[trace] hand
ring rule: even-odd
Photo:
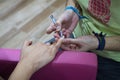
[[[15,69],[12,73],[10,77],[9,76],[9,80],[29,80],[33,73],[36,72],[36,71],[44,66],[54,59],[55,56],[58,50],[61,45],[62,41],[62,39],[59,39],[58,42],[54,43],[53,45],[49,45],[41,43],[32,44],[32,41],[25,41],[25,42],[21,51],[21,55],[20,60]]]
[[[62,30],[63,34],[65,37],[69,37],[70,35],[73,31],[77,24],[79,20],[79,19],[78,15],[71,10],[66,10],[59,18],[57,21],[58,22],[54,25],[52,22],[51,24],[47,30],[48,35],[49,34],[54,31],[56,32],[58,32],[54,35],[56,39],[59,39],[60,37],[58,33],[59,30]],[[56,27],[57,25],[58,27],[59,28]]]
[[[37,43],[32,45],[32,42],[30,41],[25,41],[23,48],[22,47],[21,57],[20,61],[25,60],[23,61],[27,61],[31,63],[32,66],[33,64],[35,68],[35,72],[36,71],[40,68],[44,66],[50,62],[51,61],[52,61],[56,54],[60,46],[61,46],[62,41],[60,38],[60,40],[52,45],[49,45],[41,43]]]
[[[76,39],[67,38],[63,40],[63,45],[60,47],[65,50],[79,51],[84,51],[95,50],[98,46],[98,39],[94,36],[90,35],[88,36],[83,36]]]

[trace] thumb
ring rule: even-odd
[[[49,34],[56,30],[56,27],[52,22],[49,27],[48,27],[46,31],[47,33],[48,34]]]
[[[29,41],[25,40],[23,46],[23,47],[27,47],[31,45],[32,45],[32,41]]]
[[[58,19],[55,25],[56,27],[56,31],[60,31],[62,28],[62,22],[59,20]]]
[[[57,52],[57,51],[60,47],[62,43],[63,39],[64,38],[61,38],[57,41],[58,42],[52,45],[53,49],[53,51]]]

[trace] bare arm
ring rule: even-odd
[[[74,0],[66,0],[66,6],[71,5],[75,7],[75,3]]]
[[[82,36],[78,38],[74,39],[72,39],[68,38],[64,39],[63,43],[62,48],[66,50],[81,51],[83,51],[96,50],[98,47],[99,42],[97,38],[95,36],[91,35],[86,35],[88,36]],[[120,51],[120,36],[112,36],[110,37],[105,37],[105,46],[104,50],[116,51]]]
[[[65,37],[69,37],[71,33],[72,33],[76,26],[79,20],[79,16],[76,14],[78,13],[76,13],[71,9],[66,9],[59,17],[56,22],[56,24],[51,23],[49,27],[47,29],[47,33],[49,34],[55,31],[57,32],[60,30],[57,30],[56,26],[59,26],[59,29],[62,30],[63,34]],[[70,6],[68,5],[75,7],[75,5],[74,0],[67,0],[66,5],[66,6]],[[54,35],[56,39],[59,39],[60,37],[58,33],[55,33]]]
[[[107,37],[105,38],[106,42],[105,46],[105,50],[111,50],[120,51],[120,36],[113,36],[111,37]]]
[[[17,65],[15,69],[11,75],[9,79],[10,80],[29,80],[32,75],[35,71],[34,66],[29,63],[31,62],[20,61]]]

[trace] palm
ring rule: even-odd
[[[69,37],[71,33],[72,33],[76,26],[78,22],[78,17],[75,13],[74,15],[65,16],[65,18],[62,24],[62,27],[64,35],[66,35],[66,37]]]

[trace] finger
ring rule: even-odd
[[[47,34],[49,34],[54,31],[56,30],[56,26],[52,23],[51,24],[47,29]]]
[[[77,47],[76,45],[72,44],[68,45],[63,45],[60,47],[64,50],[71,51],[76,51]]]
[[[56,25],[55,23],[56,29],[56,31],[60,31],[62,28],[61,22],[57,21]]]
[[[60,47],[64,50],[68,50],[67,51],[71,50],[69,46],[65,45],[63,45]]]
[[[63,40],[63,43],[66,44],[78,44],[78,41],[75,39],[67,38]]]
[[[53,51],[57,52],[57,51],[60,47],[62,43],[63,38],[60,38],[56,43],[52,45],[53,49]]]
[[[49,46],[50,46],[51,43],[47,42],[49,43],[44,43]]]
[[[70,48],[72,49],[76,49],[77,46],[73,44],[70,44]]]
[[[31,45],[32,45],[32,41],[28,41],[26,40],[23,45],[23,47],[27,47]]]
[[[55,38],[55,41],[58,41],[59,39],[60,38]]]
[[[63,33],[65,34],[67,38],[70,37],[71,31],[67,30]]]
[[[63,35],[67,38],[71,37],[70,36],[70,33],[67,33],[66,31],[62,33],[64,34]]]
[[[65,28],[62,28],[62,29],[63,34],[66,30]]]
[[[57,31],[54,35],[55,38],[59,39],[60,37],[60,36]]]

